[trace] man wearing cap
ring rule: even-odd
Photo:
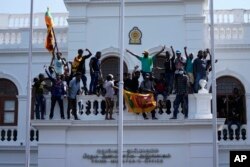
[[[154,95],[155,90],[154,85],[152,81],[152,78],[149,73],[146,73],[143,81],[141,82],[140,87],[140,91],[142,94],[153,93]],[[151,114],[153,120],[158,119],[155,117],[155,113],[156,113],[154,109],[153,111],[152,109]],[[148,119],[147,115],[144,111],[143,113],[143,117],[144,119]]]
[[[108,120],[114,120],[113,116],[112,118],[114,103],[114,96],[115,92],[114,89],[119,89],[114,85],[114,81],[113,76],[112,74],[108,74],[108,77],[107,75],[106,80],[103,86],[106,90],[105,98],[106,106],[106,114],[105,119]]]
[[[175,84],[176,92],[176,97],[174,101],[174,110],[173,117],[170,119],[176,119],[177,117],[179,106],[182,102],[182,107],[183,113],[185,118],[188,118],[188,76],[185,74],[183,69],[180,69],[176,75],[176,80]]]
[[[175,60],[175,64],[176,72],[177,74],[180,69],[184,70],[185,62],[185,60],[182,56],[180,51],[178,50],[176,50],[176,56],[177,56]]]
[[[127,52],[134,56],[139,60],[140,60],[141,64],[141,69],[142,69],[141,71],[144,78],[145,76],[145,74],[148,73],[151,75],[152,71],[153,63],[155,57],[163,52],[165,48],[165,46],[163,46],[161,50],[154,55],[149,55],[149,52],[145,50],[142,54],[144,55],[140,56],[139,56],[135,54],[127,49],[126,48],[126,52]]]

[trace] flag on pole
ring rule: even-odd
[[[137,113],[150,112],[154,109],[156,108],[156,102],[152,93],[148,94],[133,93],[128,91],[124,90],[124,95],[125,101],[127,105],[129,113],[130,112]]]
[[[54,49],[54,38],[52,29],[50,28],[51,29],[47,29],[47,36],[45,40],[45,48],[50,52],[52,52]]]
[[[54,24],[51,13],[50,12],[48,7],[47,10],[45,14],[45,22],[48,28],[49,27],[53,27],[54,25]]]
[[[47,28],[47,36],[45,40],[45,48],[50,52],[52,52],[54,49],[54,45],[55,41],[53,31],[53,27],[54,25],[53,20],[51,14],[49,10],[49,8],[47,8],[47,10],[45,14],[45,21]]]

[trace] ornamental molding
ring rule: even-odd
[[[109,47],[101,50],[102,55],[100,60],[102,61],[103,60],[111,56],[114,57],[115,57],[119,58],[120,56],[120,49],[112,46]],[[127,57],[125,51],[124,54],[124,61],[127,65],[128,67],[131,62],[131,59],[128,59],[128,55]]]
[[[70,17],[67,19],[68,23],[74,23],[76,24],[79,23],[77,24],[86,23],[88,19],[85,17]]]
[[[21,86],[19,82],[13,75],[6,73],[3,71],[1,72],[0,70],[0,78],[2,79],[6,79],[11,81],[16,86],[18,91],[18,95],[22,95],[23,93],[22,87]]]
[[[250,84],[246,78],[247,77],[245,77],[239,73],[235,71],[231,70],[227,68],[224,69],[220,71],[216,72],[216,77],[217,79],[224,76],[229,76],[233,77],[237,79],[241,82],[244,87],[246,93],[249,92],[250,92]]]

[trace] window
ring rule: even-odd
[[[17,98],[18,92],[16,87],[13,82],[10,81],[6,79],[0,79],[0,125],[17,125],[17,113],[18,103]]]
[[[218,117],[224,118],[228,118],[232,109],[232,103],[233,91],[235,88],[239,90],[239,93],[242,98],[241,99],[239,102],[241,105],[238,105],[238,110],[241,110],[239,111],[235,111],[239,113],[239,119],[240,123],[245,124],[246,124],[247,121],[246,118],[245,91],[244,87],[241,82],[237,79],[233,77],[229,76],[224,76],[217,79],[217,112]]]
[[[119,76],[120,72],[119,71],[120,59],[118,57],[114,57],[113,56],[106,58],[103,60],[102,59],[101,66],[103,77],[104,81],[105,80],[107,75],[109,74],[113,74],[115,80],[119,80]],[[123,67],[124,71],[124,72],[128,72],[128,68],[125,62],[124,63],[124,69]]]

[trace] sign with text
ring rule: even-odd
[[[168,153],[160,153],[158,149],[140,149],[134,148],[136,149],[128,149],[124,151],[123,156],[123,163],[163,163],[164,159],[167,159],[171,157],[172,156]],[[118,153],[117,149],[98,149],[95,154],[92,154],[84,153],[82,157],[84,159],[90,160],[92,164],[93,163],[117,163],[118,161],[118,157],[117,153]]]
[[[250,165],[250,151],[230,151],[230,167],[249,167]]]

